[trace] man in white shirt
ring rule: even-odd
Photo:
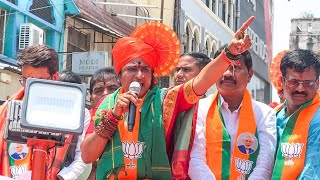
[[[244,51],[237,60],[240,64],[235,63],[227,69],[216,85],[218,90],[215,94],[200,100],[198,108],[194,117],[197,118],[195,138],[190,156],[191,156],[188,174],[191,179],[255,179],[270,179],[273,167],[276,141],[276,120],[274,110],[262,103],[252,100],[250,95],[246,87],[250,80],[253,74],[252,63],[252,59],[249,51]],[[244,143],[248,136],[252,140],[249,152],[240,148],[247,146]],[[217,55],[221,54],[221,51],[215,54]]]
[[[88,164],[84,163],[81,157],[80,145],[83,140],[85,136],[85,134],[89,126],[91,119],[91,115],[88,109],[86,107],[85,109],[84,127],[82,135],[77,136],[73,136],[67,152],[65,156],[64,161],[60,167],[61,169],[57,175],[58,180],[59,179],[69,180],[80,179],[87,179],[90,173],[91,169],[91,164]],[[71,71],[66,69],[61,72],[58,80],[60,81],[79,84],[83,84],[80,76]]]
[[[18,61],[17,62],[21,69],[22,76],[19,80],[23,87],[16,95],[12,96],[12,99],[17,100],[23,100],[25,90],[26,80],[29,78],[34,78],[52,80],[59,80],[58,63],[59,65],[58,55],[54,49],[46,45],[33,45],[21,51],[17,57]],[[31,179],[31,174],[32,168],[31,168],[33,153],[32,149],[25,144],[22,146],[24,154],[18,159],[15,155],[11,153],[16,144],[13,142],[4,142],[3,133],[0,133],[0,176],[11,177],[15,179]],[[87,166],[81,159],[80,144],[85,134],[81,134],[75,142],[78,142],[77,147],[74,148],[74,152],[72,158],[67,165],[70,165],[64,168],[60,171],[60,163],[66,163],[65,158],[65,153],[61,153],[64,148],[68,150],[68,142],[63,147],[59,148],[51,148],[50,153],[47,153],[46,157],[48,161],[47,166],[50,166],[46,173],[46,177],[52,179],[57,179],[57,177],[65,179],[77,179]],[[7,105],[5,105],[0,107],[0,127],[3,129],[5,125],[6,114],[7,110]],[[84,132],[85,132],[89,124],[91,117],[89,111],[85,109]],[[81,79],[79,77],[80,82],[81,84]]]
[[[82,161],[81,154],[80,145],[84,138],[85,134],[86,131],[89,125],[91,118],[89,110],[85,107],[85,113],[84,126],[83,133],[76,138],[76,142],[75,149],[71,150],[71,148],[69,148],[69,156],[74,156],[69,159],[69,161],[72,161],[67,164],[64,164],[65,167],[62,168],[57,175],[58,179],[70,180],[77,179],[87,179],[90,173],[91,169],[91,164],[87,164]],[[74,151],[75,152],[70,152],[70,151]]]

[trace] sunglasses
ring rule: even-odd
[[[291,87],[291,88],[296,87],[301,84],[305,87],[312,87],[317,84],[318,79],[314,80],[302,80],[304,81],[300,80],[292,79],[289,80],[284,77],[285,83],[286,86]]]

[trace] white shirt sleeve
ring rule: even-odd
[[[254,106],[254,112],[257,119],[257,125],[259,141],[260,149],[259,153],[257,158],[256,165],[248,179],[251,180],[270,180],[271,178],[274,162],[276,142],[276,116],[274,110],[268,106],[259,102],[254,102],[260,106]]]
[[[207,108],[204,108],[205,104],[201,104],[201,106],[199,105],[198,113],[197,115],[196,130],[192,149],[190,155],[190,159],[188,173],[189,177],[194,180],[214,180],[216,179],[214,175],[208,166],[206,162],[206,132],[206,125],[205,127],[206,122]],[[204,100],[200,100],[200,102]]]
[[[85,108],[85,112],[84,127],[83,132],[78,138],[77,147],[76,147],[74,160],[68,167],[64,167],[58,174],[66,180],[73,180],[78,178],[84,171],[87,168],[88,164],[85,164],[82,159],[81,156],[80,145],[84,138],[85,134],[86,131],[89,125],[91,118],[90,113],[87,108]]]

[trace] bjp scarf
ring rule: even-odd
[[[309,125],[313,117],[318,109],[320,104],[319,99],[319,94],[317,93],[314,99],[311,101],[302,105],[298,110],[288,117],[289,119],[286,125],[280,138],[280,141],[278,145],[277,153],[273,172],[272,177],[273,180],[277,180],[282,179],[282,180],[291,179],[297,179],[303,168],[305,160],[309,129]],[[278,112],[284,108],[284,103],[279,106],[275,108]]]
[[[6,116],[7,110],[7,102],[9,101],[7,101],[2,105],[0,107],[0,128],[1,126],[0,135],[0,162],[1,166],[0,171],[0,175],[10,177],[9,159],[8,154],[8,143],[4,141],[5,123]],[[17,94],[13,95],[10,99],[11,100],[20,100],[23,98],[24,94],[24,89],[20,89]]]
[[[254,168],[256,164],[257,157],[259,152],[259,148],[258,137],[255,118],[252,106],[252,102],[251,97],[247,89],[242,100],[242,106],[241,106],[238,124],[238,128],[236,136],[235,143],[233,150],[233,155],[230,159],[231,137],[228,133],[224,123],[223,117],[221,113],[218,93],[216,92],[213,96],[213,100],[208,112],[206,120],[206,153],[207,163],[210,169],[213,173],[217,180],[226,179],[231,179],[231,180],[240,178],[247,179]],[[240,148],[240,144],[246,136],[250,136],[254,142],[252,148],[249,152],[242,152]],[[230,165],[230,161],[231,159],[231,167]]]
[[[126,136],[125,133],[127,130],[123,121],[118,124],[118,128],[113,135],[113,139],[109,141],[99,160],[97,167],[97,172],[96,176],[97,180],[114,179],[136,179],[140,178],[163,179],[172,179],[171,171],[169,161],[167,157],[164,137],[162,117],[161,98],[163,95],[158,84],[157,86],[150,90],[143,101],[141,112],[139,111],[135,114],[140,114],[139,120],[136,119],[135,128],[138,128],[138,131],[134,133],[132,137]],[[100,121],[99,117],[102,110],[113,108],[120,90],[117,91],[107,96],[98,109],[96,116],[95,125],[98,125]],[[130,152],[137,152],[133,154]]]

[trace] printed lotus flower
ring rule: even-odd
[[[240,159],[241,158],[235,158],[236,170],[241,174],[238,178],[238,180],[243,180],[245,179],[245,175],[250,173],[251,169],[252,169],[253,161]]]
[[[20,166],[13,165],[15,166],[10,166],[10,171],[13,178],[19,177],[21,175],[27,172],[28,168],[27,170],[27,165],[25,164]]]
[[[300,155],[302,151],[302,147],[305,145],[301,143],[281,143],[281,148],[282,156],[289,159],[288,161],[285,161],[285,165],[289,165],[290,166],[294,165],[294,162],[291,160],[294,158],[300,158]]]
[[[140,141],[130,143],[126,141],[122,142],[122,150],[125,158],[131,159],[130,160],[130,164],[127,165],[127,168],[135,168],[135,166],[132,161],[135,159],[141,158],[144,148],[144,142],[138,142]]]

